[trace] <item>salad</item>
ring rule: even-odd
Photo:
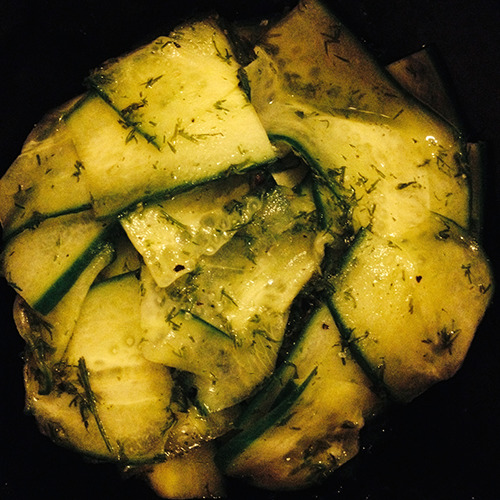
[[[412,59],[382,68],[333,13],[316,1],[305,1],[271,26],[229,30],[214,16],[181,24],[173,31],[95,69],[85,82],[89,90],[47,115],[30,134],[19,156],[2,179],[3,275],[17,293],[13,318],[26,346],[26,407],[48,437],[93,459],[113,462],[145,475],[159,496],[186,498],[223,495],[223,476],[242,477],[261,488],[290,490],[315,485],[358,453],[360,429],[394,403],[411,401],[436,382],[451,377],[461,365],[494,289],[489,264],[477,242],[479,223],[474,177],[480,155],[477,145],[465,143],[442,95],[436,110],[420,101],[422,92],[409,77]],[[190,485],[180,479],[190,469]]]

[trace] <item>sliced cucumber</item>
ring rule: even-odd
[[[157,300],[163,296],[154,295],[144,286],[143,317],[148,313],[148,318],[142,321],[148,326],[142,346],[143,355],[148,359],[185,372],[183,383],[191,394],[191,398],[202,414],[217,412],[226,408],[230,408],[239,403],[255,390],[265,377],[271,373],[277,350],[280,344],[280,339],[275,340],[277,347],[257,336],[253,343],[237,341],[233,333],[229,334],[187,311],[175,309],[175,303],[166,301],[161,304],[172,308],[167,312],[163,306],[158,312]],[[266,347],[273,350],[266,353]],[[266,359],[261,359],[265,353]]]
[[[19,293],[14,318],[26,343],[26,405],[49,438],[93,458],[118,462],[148,475],[152,488],[161,495],[183,497],[223,494],[213,455],[214,439],[220,446],[216,459],[222,473],[249,479],[259,487],[284,490],[306,487],[318,482],[357,453],[363,423],[393,400],[409,401],[436,382],[452,376],[462,363],[475,330],[492,296],[490,264],[467,232],[478,234],[480,221],[478,180],[468,167],[481,163],[481,145],[466,145],[459,132],[460,124],[432,59],[425,50],[383,69],[318,0],[303,0],[284,19],[266,30],[261,25],[254,58],[243,73],[226,31],[214,18],[189,23],[122,57],[107,62],[88,78],[89,92],[46,118],[30,135],[18,159],[0,183],[0,217],[8,240],[2,255],[3,273]],[[428,74],[424,83],[412,74],[417,66]],[[179,484],[191,470],[191,489]]]
[[[434,48],[430,46],[426,46],[420,50],[390,64],[386,67],[389,73],[397,80],[400,85],[411,93],[415,97],[419,99],[441,115],[459,130],[463,130],[463,123],[454,100],[442,65]]]
[[[463,121],[457,108],[450,85],[435,51],[429,47],[425,47],[420,50],[388,65],[387,70],[401,85],[413,95],[428,105],[460,130],[464,129]],[[470,212],[468,229],[474,237],[479,238],[482,221],[482,175],[485,152],[485,145],[482,141],[475,143],[467,143],[466,151],[470,191]]]
[[[238,403],[262,381],[262,374],[252,366],[256,363],[254,350],[236,343],[234,337],[186,311],[175,309],[175,305],[166,301],[159,308],[158,301],[166,298],[151,288],[152,280],[143,278],[143,294],[142,309],[143,323],[146,327],[145,337],[141,345],[143,355],[150,360],[189,373],[183,384],[196,387],[196,392],[192,397],[200,408],[202,415],[208,411],[213,412],[233,406]],[[163,306],[172,307],[169,311]]]
[[[211,20],[190,24],[168,37],[161,37],[144,47],[110,63],[92,76],[90,82],[102,98],[92,98],[71,115],[68,124],[72,131],[77,151],[85,168],[85,173],[96,211],[101,216],[120,212],[142,201],[183,190],[198,184],[274,160],[276,156],[259,119],[239,84],[238,72],[240,68],[235,61],[223,31]]]
[[[74,108],[79,99],[77,98],[46,116],[34,130],[24,145],[21,153],[7,171],[0,181],[0,220],[2,224],[4,239],[11,237],[26,228],[37,224],[43,219],[63,214],[88,210],[91,206],[91,200],[88,188],[81,175],[83,167],[77,154],[70,134],[66,127],[62,118]]]
[[[201,256],[214,254],[221,246],[229,240],[240,227],[250,222],[253,215],[261,206],[260,196],[250,196],[252,178],[248,176],[235,176],[230,179],[221,180],[197,187],[187,192],[163,201],[140,208],[121,218],[120,221],[129,238],[143,257],[158,286],[165,287],[184,274],[194,270]]]
[[[18,332],[26,342],[32,364],[31,369],[39,385],[39,394],[48,394],[53,388],[54,378],[52,372],[53,366],[59,362],[64,355],[74,330],[81,308],[89,289],[99,273],[111,262],[114,256],[114,249],[111,245],[107,245],[99,252],[82,272],[70,289],[54,308],[45,316],[32,309],[19,295],[14,304],[14,319]]]
[[[323,247],[329,237],[316,232],[315,209],[311,196],[294,194],[291,190],[278,186],[269,192],[263,202],[262,208],[255,216],[251,224],[246,225],[225,245],[215,255],[204,257],[195,271],[174,284],[167,292],[173,301],[177,301],[179,308],[188,310],[222,330],[243,338],[259,326],[255,315],[262,316],[268,308],[278,314],[275,318],[273,313],[267,320],[268,326],[262,325],[270,338],[275,337],[272,333],[274,320],[276,320],[276,331],[280,331],[282,322],[279,318],[304,282],[318,269],[323,253]],[[283,293],[289,286],[294,291],[290,295]],[[282,274],[276,275],[277,264]]]
[[[407,401],[412,399],[436,382],[451,377],[461,365],[474,334],[492,295],[492,278],[489,264],[477,245],[453,222],[435,214],[427,223],[412,229],[397,238],[385,238],[364,229],[346,256],[345,265],[333,281],[334,292],[332,298],[333,311],[342,327],[346,342],[371,365],[373,372],[396,399]]]
[[[149,483],[160,498],[180,499],[207,498],[222,498],[226,497],[224,478],[214,462],[214,450],[213,443],[206,443],[193,449],[182,455],[171,458],[164,462],[149,467],[146,473]]]
[[[89,455],[126,462],[141,462],[163,456],[164,431],[171,425],[172,415],[168,409],[171,393],[172,381],[167,369],[160,365],[147,361],[140,353],[139,345],[142,334],[140,326],[140,283],[133,273],[100,283],[93,287],[87,296],[64,359],[54,371],[54,376],[60,378],[54,389],[48,396],[40,396],[32,390],[33,381],[28,377],[28,407],[36,416],[42,428],[55,440]]]
[[[371,388],[372,384],[350,354],[349,346],[345,344],[328,308],[323,305],[316,312],[305,327],[295,347],[258,398],[258,404],[249,407],[239,420],[240,425],[244,423],[243,431],[223,445],[218,454],[219,461],[230,475],[248,477],[259,486],[272,489],[302,488],[318,481],[357,453],[359,432],[365,418],[374,414],[381,404],[377,395]],[[263,402],[266,408],[259,408]]]
[[[51,311],[70,289],[78,277],[100,251],[107,245],[105,237],[110,227],[107,223],[95,221],[87,211],[46,219],[34,228],[25,230],[10,240],[6,245],[2,253],[2,272],[7,280],[32,308],[45,315]]]
[[[287,142],[295,148],[318,174],[334,185],[338,195],[352,208],[354,230],[369,225],[379,233],[390,234],[425,218],[430,209],[450,218],[465,227],[469,224],[469,189],[467,181],[465,146],[455,129],[399,87],[334,16],[318,2],[310,0],[303,2],[279,23],[272,27],[256,50],[257,57],[247,68],[252,100],[271,138]]]
[[[146,332],[143,350],[147,358],[195,374],[193,381],[197,403],[211,412],[236,404],[250,395],[261,382],[272,372],[285,331],[290,305],[307,281],[319,270],[326,238],[316,232],[316,227],[309,214],[315,210],[311,197],[294,195],[284,188],[275,188],[268,195],[252,223],[247,225],[214,255],[202,258],[196,271],[181,278],[169,288],[161,290],[151,284],[144,286],[143,307],[143,326]]]
[[[87,81],[120,115],[124,123],[136,130],[158,149],[176,149],[178,139],[190,133],[182,127],[200,118],[200,113],[211,113],[220,120],[225,114],[230,113],[231,103],[225,101],[232,96],[238,86],[237,72],[239,67],[228,39],[214,18],[179,26],[167,36],[161,37],[121,58],[112,60],[96,70]],[[199,141],[204,138],[192,136],[190,140]],[[173,117],[183,122],[172,120]]]

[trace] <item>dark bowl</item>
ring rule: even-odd
[[[261,492],[235,480],[228,483],[228,498],[295,499],[319,499],[492,500],[500,497],[500,483],[497,474],[500,463],[500,391],[499,377],[500,341],[497,331],[499,319],[495,300],[488,310],[462,368],[453,379],[437,385],[408,406],[396,408],[368,425],[362,434],[362,448],[358,456],[331,476],[322,486],[297,493]],[[167,31],[184,18],[215,10],[227,20],[256,21],[281,14],[295,2],[276,0],[245,2],[238,0],[184,1],[176,3],[166,0],[82,0],[75,2],[52,0],[3,0],[0,9],[1,126],[0,143],[2,174],[18,154],[25,137],[45,112],[83,91],[82,82],[91,68]],[[483,243],[495,269],[499,257],[497,244],[500,137],[500,7],[497,0],[334,0],[327,2],[365,41],[384,64],[413,52],[425,44],[434,46],[441,58],[470,140],[485,140],[488,145],[484,199]],[[0,434],[3,454],[0,469],[0,498],[7,500],[31,499],[43,493],[53,500],[104,499],[156,499],[141,479],[125,476],[113,466],[89,463],[76,454],[56,446],[38,432],[34,419],[23,412],[22,355],[23,346],[11,319],[13,293],[2,280],[1,318],[3,343],[0,352]]]

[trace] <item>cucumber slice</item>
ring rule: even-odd
[[[438,59],[438,55],[433,47],[427,46],[420,50],[394,62],[386,66],[388,71],[398,82],[401,86],[407,90],[414,96],[441,115],[459,130],[464,130],[463,124],[446,77],[442,63]]]
[[[149,360],[186,372],[183,381],[184,386],[194,389],[192,398],[202,415],[209,414],[234,406],[254,392],[256,388],[272,370],[272,359],[269,363],[267,358],[276,356],[277,347],[272,346],[272,353],[266,353],[266,347],[270,349],[270,342],[265,342],[258,336],[252,344],[235,340],[233,333],[229,334],[187,311],[174,309],[176,304],[165,300],[165,296],[153,292],[143,281],[143,323],[146,327],[146,333],[142,344],[142,353]],[[162,306],[159,310],[158,303],[161,299]],[[265,352],[267,359],[261,359]],[[164,307],[171,307],[170,312]],[[279,348],[280,342],[276,340]]]
[[[165,288],[182,275],[194,270],[199,259],[204,255],[212,255],[224,244],[229,241],[238,229],[251,221],[253,215],[261,206],[261,198],[249,194],[251,179],[247,176],[237,176],[197,187],[187,192],[158,203],[152,204],[134,211],[119,220],[131,241],[140,253],[158,285]]]
[[[203,22],[194,23],[174,32],[170,37],[161,37],[149,44],[103,67],[90,78],[90,83],[103,99],[92,98],[71,115],[68,124],[72,131],[77,151],[85,168],[85,173],[97,215],[103,216],[123,211],[139,202],[185,190],[195,185],[275,160],[276,155],[258,117],[239,84],[238,72],[240,68],[235,61],[223,31],[211,19]]]
[[[222,471],[226,474],[230,474],[237,476],[238,465],[236,463],[240,455],[244,456],[242,461],[246,462],[245,457],[246,450],[251,447],[253,443],[261,444],[260,438],[268,431],[276,426],[280,427],[281,422],[285,425],[290,412],[301,396],[316,374],[315,368],[299,386],[293,381],[287,385],[279,395],[280,396],[279,403],[269,411],[266,412],[264,416],[253,425],[238,433],[230,439],[222,444],[216,455],[216,462]],[[246,479],[252,479],[250,476],[245,474]]]
[[[226,498],[224,479],[214,462],[214,448],[212,443],[206,443],[182,455],[169,459],[161,464],[155,464],[146,471],[146,476],[151,487],[160,498],[183,499],[206,498]],[[188,476],[189,481],[185,480]]]
[[[43,316],[33,309],[18,295],[16,299],[13,313],[16,326],[19,333],[26,342],[31,362],[31,369],[40,386],[38,392],[42,394],[48,394],[53,388],[53,381],[52,367],[60,361],[65,352],[74,330],[82,305],[91,286],[102,269],[112,261],[114,256],[114,249],[111,245],[107,245],[99,252],[82,272],[70,289],[54,308],[48,314]]]
[[[330,239],[322,233],[318,233],[315,218],[315,207],[310,195],[297,195],[283,187],[277,187],[269,192],[264,200],[262,208],[255,216],[253,221],[240,231],[214,255],[203,258],[196,271],[173,285],[168,292],[173,301],[178,301],[179,309],[186,309],[220,329],[243,339],[260,327],[260,319],[264,320],[269,312],[269,316],[261,326],[269,338],[274,338],[273,330],[281,331],[282,315],[303,285],[319,267],[323,254],[324,244]],[[280,276],[275,270],[280,269]]]
[[[262,376],[253,365],[257,362],[255,358],[255,350],[237,344],[232,336],[216,328],[205,321],[183,310],[177,311],[173,305],[170,312],[164,310],[158,311],[158,299],[165,299],[159,294],[154,292],[143,278],[143,298],[142,307],[143,323],[148,326],[141,347],[144,358],[192,374],[183,382],[196,388],[195,400],[202,414],[208,411],[212,412],[231,407],[238,403],[248,394],[252,392],[257,384],[261,382]],[[162,318],[157,318],[160,312]]]
[[[104,222],[95,221],[87,211],[46,219],[33,229],[27,229],[10,240],[6,245],[1,256],[3,274],[11,285],[32,308],[45,315],[52,310],[70,289],[78,277],[94,258],[107,244],[105,239],[111,226]]]
[[[436,382],[451,377],[461,366],[474,334],[492,296],[492,277],[489,263],[477,245],[453,222],[436,215],[422,225],[409,231],[397,238],[385,238],[366,230],[359,234],[346,259],[344,267],[333,280],[334,292],[332,298],[333,310],[342,328],[345,339],[371,365],[372,370],[394,398],[405,401],[413,399]]]
[[[179,129],[181,123],[172,121],[172,117],[182,118],[183,124],[199,118],[200,113],[230,112],[230,104],[225,100],[233,94],[238,85],[237,72],[239,67],[229,41],[215,19],[206,19],[202,21],[177,27],[168,37],[161,37],[117,60],[113,59],[94,72],[87,81],[120,115],[123,121],[132,127],[158,149],[176,149],[176,140],[189,131]],[[172,132],[178,128],[179,137]]]
[[[44,117],[31,134],[24,145],[21,153],[0,180],[0,220],[4,230],[3,235],[4,239],[10,238],[27,227],[36,226],[41,220],[54,216],[88,210],[91,206],[90,192],[82,176],[83,167],[76,152],[71,136],[62,118],[71,112],[81,98],[76,98]]]
[[[257,58],[247,66],[252,101],[270,137],[291,144],[316,172],[335,186],[338,195],[351,207],[354,230],[371,225],[372,230],[389,235],[425,218],[429,210],[439,213],[466,227],[469,223],[469,188],[467,180],[465,145],[454,128],[399,87],[334,16],[318,2],[311,0],[303,2],[281,21],[271,28],[256,50]]]
[[[243,477],[252,477],[251,481],[260,487],[272,489],[292,489],[308,486],[322,479],[357,453],[359,433],[365,419],[380,410],[381,403],[371,386],[371,382],[350,355],[349,346],[345,344],[328,308],[322,304],[304,328],[303,333],[293,350],[256,400],[258,404],[249,407],[239,420],[241,426],[244,422],[243,431],[222,446],[218,454],[218,460],[227,474]],[[263,401],[268,408],[259,408]]]
[[[399,83],[403,87],[416,97],[440,114],[459,130],[464,130],[464,126],[449,84],[441,64],[435,51],[428,47],[425,47],[419,51],[392,63],[386,67],[388,71]],[[467,144],[466,153],[467,157],[470,192],[470,213],[468,229],[473,236],[478,238],[481,232],[482,216],[482,174],[485,155],[485,144],[481,142]]]
[[[153,460],[164,455],[164,432],[171,425],[172,415],[168,410],[170,401],[172,382],[168,370],[163,366],[147,361],[140,353],[139,345],[142,335],[140,324],[140,283],[133,273],[100,283],[92,288],[86,298],[65,356],[53,375],[60,378],[53,392],[46,396],[40,396],[33,391],[33,381],[29,373],[27,379],[28,407],[35,415],[44,431],[61,444],[77,449],[85,454],[126,463],[137,463]]]
[[[194,374],[193,383],[198,404],[211,412],[237,404],[250,395],[263,380],[272,372],[285,331],[290,305],[302,288],[320,268],[326,238],[316,233],[316,227],[309,214],[315,209],[310,196],[293,196],[290,190],[276,187],[268,194],[254,220],[238,233],[214,255],[200,259],[197,270],[176,281],[169,289],[158,289],[150,278],[144,285],[142,322],[145,332],[144,355],[150,359]]]

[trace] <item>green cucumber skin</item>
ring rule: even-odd
[[[351,354],[357,363],[371,381],[373,385],[372,388],[377,395],[382,399],[388,402],[396,402],[397,398],[390,389],[384,382],[379,369],[375,366],[367,359],[357,343],[351,337],[351,331],[346,325],[332,301],[331,290],[324,294],[323,299],[339,329],[343,341]],[[357,247],[361,242],[369,233],[369,228],[362,228],[356,235],[354,240],[347,251],[343,256],[338,264],[338,268],[339,272],[348,265],[351,260],[355,258]]]
[[[364,354],[362,349],[359,348],[358,344],[351,339],[351,331],[347,326],[333,304],[331,298],[327,297],[325,302],[337,325],[342,336],[342,340],[347,346],[350,353],[363,371],[373,384],[371,388],[379,397],[387,403],[398,403],[398,399],[384,381],[383,377],[379,369],[368,360]]]
[[[277,161],[274,159],[268,162],[251,164],[235,171],[231,170],[227,170],[211,177],[200,179],[195,182],[186,183],[153,193],[149,195],[144,195],[136,199],[122,208],[118,210],[97,218],[97,220],[106,220],[125,217],[134,211],[139,205],[147,206],[161,201],[187,192],[193,189],[207,184],[213,182],[224,179],[232,175],[240,175],[268,169]]]
[[[92,209],[92,204],[88,203],[80,206],[67,209],[63,209],[53,212],[45,213],[33,212],[32,216],[20,224],[16,225],[7,224],[2,229],[2,241],[5,243],[26,229],[33,229],[46,219],[87,211]],[[36,125],[25,144],[31,139],[32,140],[40,143],[49,138],[55,132],[59,121],[65,121],[89,99],[89,94],[84,94],[73,103],[69,108],[64,110],[56,120],[52,119],[48,126],[44,126],[44,120],[50,119],[50,112],[47,118],[41,120],[41,125]]]
[[[297,401],[316,374],[316,370],[313,370],[301,385],[297,385],[292,382],[293,387],[286,385],[284,389],[286,395],[276,407],[265,415],[259,421],[249,428],[242,431],[221,447],[216,455],[216,464],[224,471],[238,455],[254,441],[270,428],[281,420],[285,418],[288,412]]]
[[[146,141],[160,151],[160,145],[156,141],[155,137],[152,136],[143,131],[141,127],[127,117],[114,105],[112,100],[102,87],[99,84],[96,78],[89,77],[86,81],[92,92],[98,96],[108,105],[113,109],[124,123],[129,127],[130,127],[145,139]]]
[[[401,240],[382,241],[367,228],[361,231],[345,258],[338,274],[334,279],[332,295],[326,301],[345,341],[354,357],[374,384],[374,390],[380,390],[389,402],[408,403],[432,385],[451,376],[460,368],[477,325],[491,300],[493,280],[489,261],[464,229],[453,221],[434,213],[427,223],[418,229],[417,236],[410,234]],[[391,278],[387,280],[383,271],[373,273],[366,261],[366,249],[375,250],[375,267],[388,264],[384,257],[376,257],[376,251],[385,248],[383,255],[396,255],[403,264],[402,276],[391,275],[391,268],[386,271]],[[385,316],[385,327],[376,319],[384,316],[375,314],[373,320],[366,313],[366,301],[375,300],[374,311],[380,310],[381,304],[376,297],[386,297],[388,311],[394,314],[407,302],[410,310],[401,312],[411,329],[398,335],[405,327],[395,318],[391,324],[391,316]],[[441,307],[421,298],[423,293],[438,300],[443,297],[443,282],[439,280],[441,268],[462,286],[447,298],[443,298]],[[370,281],[366,283],[366,297],[356,293],[353,282],[360,276],[368,276]],[[437,258],[426,258],[424,248],[419,246],[421,241],[427,242]],[[455,300],[450,297],[461,297],[463,291],[463,303],[471,302],[465,315],[459,299]],[[461,334],[458,341],[450,340],[449,347],[439,347],[439,340],[445,343],[448,333],[453,340]],[[337,286],[344,286],[354,294],[344,295]],[[361,336],[357,339],[351,337],[355,328]],[[405,340],[403,344],[392,343],[394,338]],[[425,344],[433,346],[428,353],[422,348]],[[411,274],[415,268],[415,281],[412,287]],[[375,355],[378,345],[387,347]],[[390,280],[394,288],[389,292],[387,287]],[[403,286],[398,294],[393,294],[399,285]],[[373,333],[372,341],[365,339]],[[394,269],[401,269],[396,261]],[[416,286],[423,278],[424,284]],[[436,353],[446,352],[446,356]],[[362,290],[365,285],[361,280]],[[373,245],[370,236],[374,238]]]
[[[87,249],[70,267],[63,275],[58,278],[37,302],[33,304],[33,308],[43,315],[47,314],[56,306],[63,296],[67,293],[81,273],[96,255],[102,251],[109,244],[108,240],[108,236],[114,226],[109,226]]]
[[[75,214],[92,210],[92,205],[88,204],[70,209],[55,212],[42,214],[36,214],[21,225],[13,228],[8,227],[3,229],[2,238],[2,243],[5,245],[13,238],[27,229],[34,229],[42,222],[48,219],[66,215]]]

